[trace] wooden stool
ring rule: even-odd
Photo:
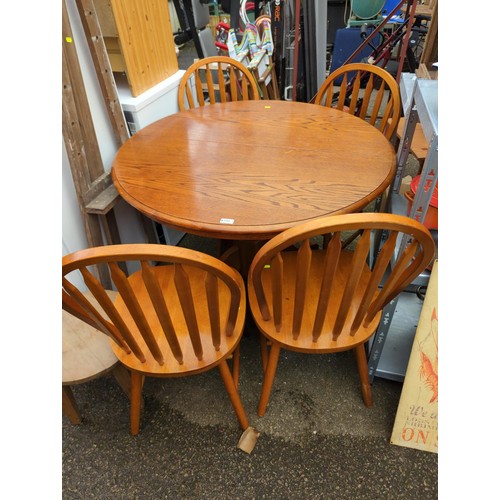
[[[130,395],[130,375],[128,371],[118,360],[111,349],[109,337],[103,333],[63,310],[62,315],[62,406],[63,412],[73,424],[81,424],[81,416],[72,391],[71,386],[89,381],[111,372],[126,394]],[[117,292],[107,292],[114,297]],[[90,301],[90,295],[86,295]]]

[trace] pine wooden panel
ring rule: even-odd
[[[159,83],[178,71],[178,65],[169,14],[168,2],[161,0],[111,0],[112,9],[118,33],[122,55],[125,61],[127,75],[133,97],[137,96]]]

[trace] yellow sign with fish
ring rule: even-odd
[[[433,266],[412,348],[391,438],[391,444],[437,453],[438,449],[438,303],[438,263],[436,259]]]

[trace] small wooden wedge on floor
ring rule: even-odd
[[[252,427],[250,425],[242,434],[239,440],[237,447],[243,451],[249,454],[252,452],[255,446],[257,439],[261,434]]]

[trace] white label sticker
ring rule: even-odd
[[[225,218],[221,218],[220,221],[221,224],[234,224],[234,219]]]

